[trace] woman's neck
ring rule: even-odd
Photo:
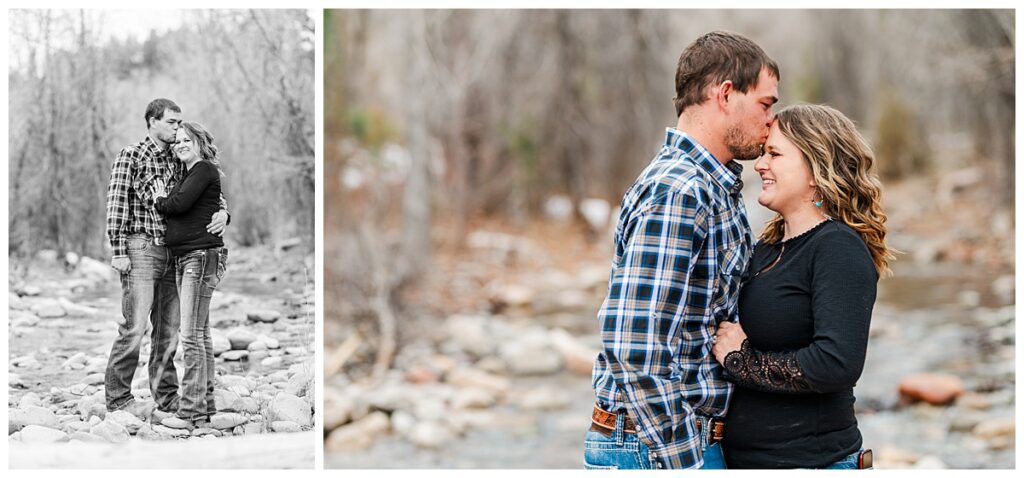
[[[808,205],[782,215],[785,227],[784,232],[783,241],[791,239],[804,233],[816,226],[829,218],[818,207],[808,204]]]
[[[198,163],[201,160],[196,157],[195,156],[192,160],[184,162],[187,171],[190,171],[194,165]]]

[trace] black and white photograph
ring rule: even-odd
[[[8,11],[9,119],[9,205],[8,448],[10,468],[313,468],[317,446],[315,279],[315,74],[316,10],[27,10]]]

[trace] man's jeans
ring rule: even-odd
[[[127,238],[127,246],[131,267],[130,272],[121,274],[123,323],[119,324],[118,335],[111,349],[105,376],[106,408],[111,411],[122,409],[134,402],[131,386],[138,363],[147,317],[152,322],[151,347],[148,370],[150,387],[155,402],[160,411],[173,412],[178,406],[178,378],[173,360],[177,345],[177,333],[179,325],[179,306],[178,295],[175,285],[175,268],[170,252],[166,247],[154,245],[148,235],[132,235]]]
[[[181,335],[185,367],[182,394],[177,416],[185,420],[198,421],[216,413],[214,394],[214,356],[209,321],[209,310],[213,292],[226,271],[227,248],[212,248],[193,251],[176,259],[177,279],[181,308]]]
[[[584,465],[586,469],[656,469],[657,465],[648,448],[638,437],[636,433],[627,433],[623,432],[624,414],[617,415],[615,431],[608,437],[600,433],[588,430],[585,437],[585,446]],[[704,462],[700,469],[726,469],[722,448],[718,442],[708,447],[706,439],[702,439],[703,455]]]

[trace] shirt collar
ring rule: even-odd
[[[165,149],[161,149],[157,142],[153,139],[151,135],[148,134],[143,142],[146,148],[150,150],[153,153],[154,157],[165,155],[170,151],[169,147]]]
[[[735,160],[729,161],[726,165],[721,162],[703,146],[686,133],[673,128],[667,127],[665,146],[680,150],[689,156],[694,162],[711,176],[715,181],[732,195],[738,194],[743,189],[743,183],[740,178],[744,167]]]

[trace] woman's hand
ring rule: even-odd
[[[713,339],[713,346],[712,351],[716,359],[719,363],[724,365],[725,357],[731,352],[740,350],[743,342],[747,337],[742,328],[738,323],[725,321],[719,324],[716,334]]]
[[[153,185],[154,183],[154,200],[161,197],[165,197],[168,195],[166,189],[166,183],[161,179],[155,179]]]

